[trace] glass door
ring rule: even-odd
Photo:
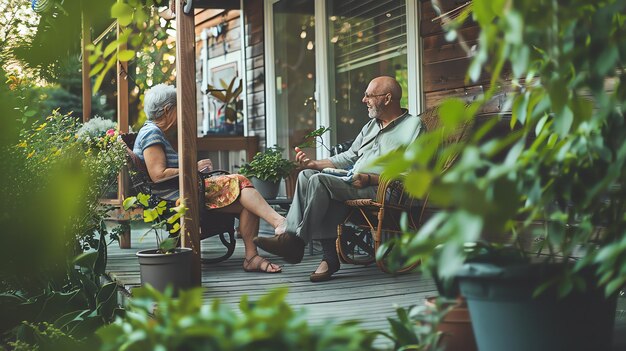
[[[271,24],[273,37],[273,63],[274,77],[274,92],[276,111],[276,141],[279,146],[287,149],[291,159],[294,155],[293,148],[301,144],[305,135],[316,128],[317,101],[316,96],[316,70],[315,13],[315,0],[280,0],[272,4],[273,20]],[[316,154],[313,149],[305,150],[312,156]]]

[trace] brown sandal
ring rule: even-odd
[[[265,258],[261,257],[258,253],[249,259],[244,259],[244,263],[243,268],[245,272],[254,272],[271,273],[269,274],[277,273],[281,273],[282,271],[281,267],[274,264]],[[252,265],[253,261],[258,263],[255,268],[248,268]],[[268,271],[273,266],[278,267],[278,270],[274,271]],[[266,263],[265,268],[262,268],[264,263]]]

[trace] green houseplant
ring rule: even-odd
[[[263,152],[258,152],[250,163],[246,164],[241,167],[239,172],[249,178],[265,199],[274,199],[277,195],[280,181],[290,175],[291,171],[295,168],[295,164],[290,160],[283,158],[282,154],[284,149],[276,146],[270,147]]]
[[[480,27],[479,43],[468,71],[468,78],[476,82],[484,71],[491,76],[491,83],[482,98],[467,106],[459,99],[444,101],[438,110],[444,123],[441,133],[453,131],[456,125],[474,117],[481,106],[504,88],[511,119],[493,119],[479,125],[468,140],[453,147],[461,150],[458,162],[443,176],[437,171],[440,165],[430,162],[434,153],[454,151],[438,149],[432,138],[420,138],[405,151],[390,158],[389,173],[406,173],[406,189],[444,209],[434,216],[417,233],[404,236],[398,246],[405,257],[429,259],[436,245],[444,246],[437,260],[438,273],[445,277],[455,275],[463,263],[463,243],[477,240],[485,233],[506,233],[508,242],[521,243],[520,233],[532,232],[534,223],[540,222],[544,228],[537,233],[540,244],[533,255],[526,255],[527,260],[539,261],[536,265],[498,264],[468,267],[461,282],[472,281],[484,288],[486,283],[499,282],[496,276],[507,276],[510,282],[516,281],[508,268],[516,267],[523,276],[530,277],[523,285],[529,308],[522,308],[530,315],[530,307],[542,306],[536,315],[544,318],[533,326],[519,326],[520,319],[510,313],[491,314],[490,327],[480,328],[473,322],[480,350],[515,349],[511,346],[533,350],[549,345],[554,349],[608,349],[610,345],[616,292],[626,283],[626,187],[626,129],[621,105],[626,96],[624,61],[626,57],[625,1],[573,1],[563,8],[556,2],[538,0],[525,2],[476,0],[472,2],[471,14]],[[541,346],[529,345],[528,341],[559,334],[556,328],[569,329],[566,337]],[[457,21],[448,22],[448,38],[457,36],[459,26],[471,13],[465,10]],[[491,137],[489,132],[501,122],[510,124],[511,133]],[[490,304],[483,298],[466,296],[471,308]],[[498,325],[514,332],[496,341],[494,327]],[[576,301],[573,307],[563,307],[567,301]],[[556,319],[559,310],[566,319]],[[472,316],[488,314],[471,312]]]
[[[138,195],[126,198],[123,203],[124,210],[129,210],[138,206],[143,207],[143,221],[151,224],[150,228],[142,235],[141,239],[152,232],[156,237],[157,248],[139,251],[136,255],[139,261],[142,285],[149,284],[158,290],[163,292],[170,284],[176,294],[181,289],[191,287],[191,278],[190,274],[191,268],[192,249],[177,247],[180,234],[180,219],[186,212],[187,208],[182,204],[169,209],[166,201],[161,201],[154,207],[149,206],[150,195],[139,193]]]

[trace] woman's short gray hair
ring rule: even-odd
[[[164,110],[166,106],[176,106],[176,88],[173,86],[165,84],[158,84],[146,91],[144,97],[144,111],[149,121],[150,120],[155,120],[161,118],[164,114]]]

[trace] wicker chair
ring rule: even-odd
[[[376,199],[361,199],[349,200],[344,203],[350,207],[350,211],[343,224],[338,225],[337,250],[341,260],[345,263],[364,265],[368,265],[374,262],[385,272],[389,272],[384,256],[381,260],[376,260],[376,252],[384,241],[395,235],[402,233],[400,222],[401,217],[405,212],[408,216],[408,225],[410,230],[416,231],[433,211],[428,205],[428,195],[422,200],[412,197],[404,191],[403,181],[399,179],[385,179],[381,177],[378,187]],[[427,132],[437,132],[440,124],[436,109],[430,109],[419,115]],[[470,123],[465,123],[454,133],[441,142],[443,146],[458,142],[469,134]],[[454,162],[457,155],[452,155],[443,160],[443,171],[447,170]],[[413,269],[419,263],[401,268],[397,273],[405,272]]]
[[[235,216],[231,214],[209,210],[205,207],[203,202],[204,196],[204,184],[203,180],[209,177],[230,173],[219,170],[208,173],[198,173],[199,183],[198,187],[199,191],[200,208],[200,239],[206,243],[209,239],[214,237],[219,240],[225,251],[217,254],[213,254],[209,257],[207,252],[201,252],[201,261],[205,264],[217,263],[226,260],[233,254],[236,245],[234,223]],[[174,177],[158,182],[152,182],[149,177],[145,164],[132,151],[136,137],[136,133],[121,134],[121,138],[127,146],[127,156],[128,174],[131,186],[130,188],[131,194],[143,193],[150,195],[149,204],[154,205],[163,200],[153,195],[153,191],[159,189],[170,189],[178,187],[178,176]],[[168,201],[168,207],[176,206],[174,201]]]

